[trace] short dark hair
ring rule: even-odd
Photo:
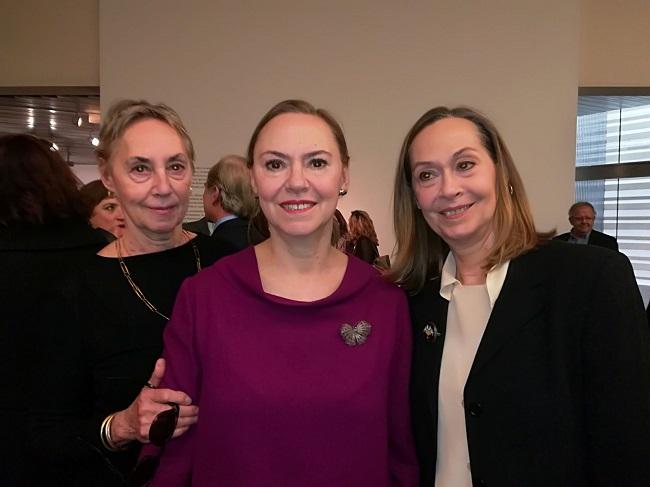
[[[0,194],[0,226],[6,227],[24,223],[31,224],[46,224],[69,218],[88,218],[89,213],[84,204],[79,190],[80,182],[71,169],[49,142],[27,134],[11,134],[0,137]]]
[[[103,184],[101,180],[93,180],[83,186],[80,190],[83,200],[87,207],[91,215],[96,206],[100,204],[105,199],[112,196],[112,194]]]

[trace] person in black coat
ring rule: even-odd
[[[422,486],[452,487],[489,485],[502,487],[595,486],[650,486],[650,339],[642,302],[629,261],[623,254],[595,247],[578,248],[549,240],[550,235],[536,232],[523,185],[502,138],[489,120],[472,109],[437,107],[424,114],[405,137],[395,183],[394,215],[397,238],[397,254],[390,276],[410,293],[414,346],[411,390],[412,416]]]
[[[593,229],[593,225],[596,217],[596,212],[592,204],[584,201],[575,203],[569,208],[569,220],[573,227],[570,232],[558,235],[554,239],[560,240],[566,242],[599,246],[618,251],[618,245],[617,240],[613,237]]]
[[[375,231],[373,222],[368,213],[362,210],[353,210],[348,222],[350,237],[349,247],[348,251],[357,257],[372,265],[379,256],[378,245],[378,239]]]
[[[78,189],[80,183],[57,151],[50,150],[50,143],[32,136],[20,134],[0,136],[0,226],[0,294],[3,305],[0,323],[0,388],[3,397],[0,412],[4,425],[0,430],[0,477],[2,484],[17,487],[31,485],[38,482],[28,446],[26,389],[35,357],[41,352],[34,345],[35,340],[43,331],[38,324],[41,306],[46,297],[63,282],[70,271],[83,265],[88,258],[107,243],[101,232],[91,229],[87,222],[88,213]]]
[[[261,234],[249,223],[249,219],[254,213],[256,209],[255,197],[250,180],[250,175],[245,158],[235,155],[228,155],[219,160],[209,171],[205,190],[209,192],[209,202],[216,226],[212,234],[212,238],[239,251],[264,240]]]

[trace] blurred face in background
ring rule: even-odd
[[[569,220],[573,228],[571,233],[579,237],[585,237],[591,232],[595,219],[595,213],[589,206],[583,205],[585,206],[579,206],[573,210],[569,218]]]
[[[97,205],[95,207],[90,218],[90,223],[93,228],[100,228],[109,232],[118,238],[121,237],[125,226],[125,221],[123,212],[117,199],[113,197],[109,197],[104,199]]]

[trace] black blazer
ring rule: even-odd
[[[256,231],[254,227],[250,227],[247,219],[237,217],[226,221],[217,226],[212,235],[214,239],[219,241],[238,251],[243,249],[251,245],[255,245],[265,239]]]
[[[202,234],[210,236],[210,232],[207,219],[204,217],[200,219],[195,221],[185,223],[184,222],[182,226],[184,230],[190,231],[198,234]]]
[[[464,392],[465,415],[473,486],[523,487],[585,487],[589,486],[646,487],[650,485],[650,340],[642,301],[628,260],[624,255],[595,247],[580,248],[550,241],[541,248],[512,260],[502,289],[493,309],[468,377]],[[414,334],[414,349],[411,391],[414,432],[421,471],[421,486],[434,486],[437,447],[438,381],[445,334],[448,302],[438,295],[440,280],[435,278],[410,300]],[[422,330],[429,323],[435,335],[427,339]]]
[[[608,248],[612,250],[618,251],[618,245],[617,241],[614,237],[592,229],[588,241],[588,245],[593,245]],[[563,234],[555,236],[554,239],[562,241],[569,241],[570,232],[568,232]]]

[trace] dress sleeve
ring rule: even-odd
[[[200,382],[201,378],[199,354],[196,346],[195,325],[195,312],[192,299],[196,292],[192,286],[192,278],[184,282],[178,294],[171,319],[164,332],[164,349],[163,356],[166,361],[165,373],[161,387],[184,391],[192,398],[192,403],[198,405],[200,400]],[[191,484],[193,451],[195,442],[195,425],[188,430],[185,434],[169,441],[166,445],[153,481],[152,486],[179,486]],[[147,445],[143,450],[142,457],[157,455],[157,449],[151,445]]]
[[[409,383],[411,363],[412,337],[410,320],[406,298],[402,293],[396,310],[395,323],[397,329],[395,345],[390,367],[390,381],[388,402],[389,468],[391,487],[412,487],[418,485],[418,466],[415,453],[411,425],[409,403]]]
[[[597,277],[588,317],[584,324],[582,347],[583,359],[584,416],[588,457],[586,463],[588,474],[588,486],[619,486],[638,487],[650,485],[650,342],[647,323],[637,285],[628,259],[622,254],[613,254],[603,262]]]
[[[79,308],[79,286],[75,280],[59,284],[46,301],[39,303],[38,333],[34,333],[29,385],[29,425],[31,449],[36,458],[39,475],[53,479],[69,479],[84,472],[103,471],[121,481],[121,473],[110,466],[121,457],[129,456],[135,458],[136,453],[130,448],[119,452],[110,452],[103,447],[99,434],[101,424],[107,413],[101,409],[102,405],[96,401],[91,366],[86,355],[87,350],[85,328],[92,325]]]

